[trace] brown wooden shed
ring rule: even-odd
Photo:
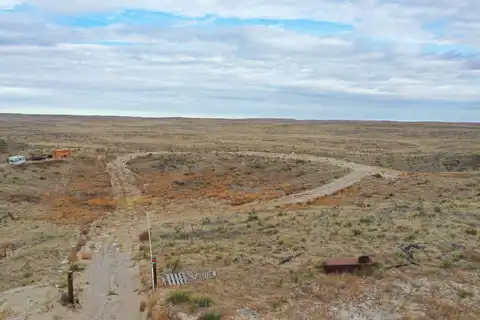
[[[56,150],[52,152],[52,155],[54,159],[57,159],[68,158],[72,156],[72,151],[69,149],[64,149],[60,150]]]

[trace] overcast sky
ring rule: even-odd
[[[158,116],[229,117],[282,117],[302,119],[379,119],[402,120],[464,121],[480,122],[480,0],[472,0],[199,0],[32,0],[28,1],[0,0],[0,112]]]

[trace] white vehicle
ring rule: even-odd
[[[24,164],[25,162],[25,157],[23,156],[10,156],[12,157],[8,157],[8,163],[12,165],[17,165]]]

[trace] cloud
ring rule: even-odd
[[[317,118],[480,121],[480,66],[480,29],[470,10],[480,9],[477,1],[465,0],[457,2],[417,0],[397,1],[362,0],[358,1],[275,1],[271,0],[238,2],[230,1],[135,1],[120,0],[94,1],[88,0],[65,2],[49,0],[35,0],[22,3],[0,3],[0,29],[0,112],[24,111],[39,113],[53,110],[84,114],[89,112],[149,115],[202,115]]]
[[[480,71],[480,57],[477,57],[479,58],[468,60],[467,59],[466,65],[467,69],[470,69]],[[479,73],[477,73],[477,77],[479,77],[480,75]]]

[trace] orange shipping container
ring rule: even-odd
[[[57,150],[53,151],[53,157],[54,159],[67,158],[72,156],[72,151],[68,149],[64,149],[66,150]]]

